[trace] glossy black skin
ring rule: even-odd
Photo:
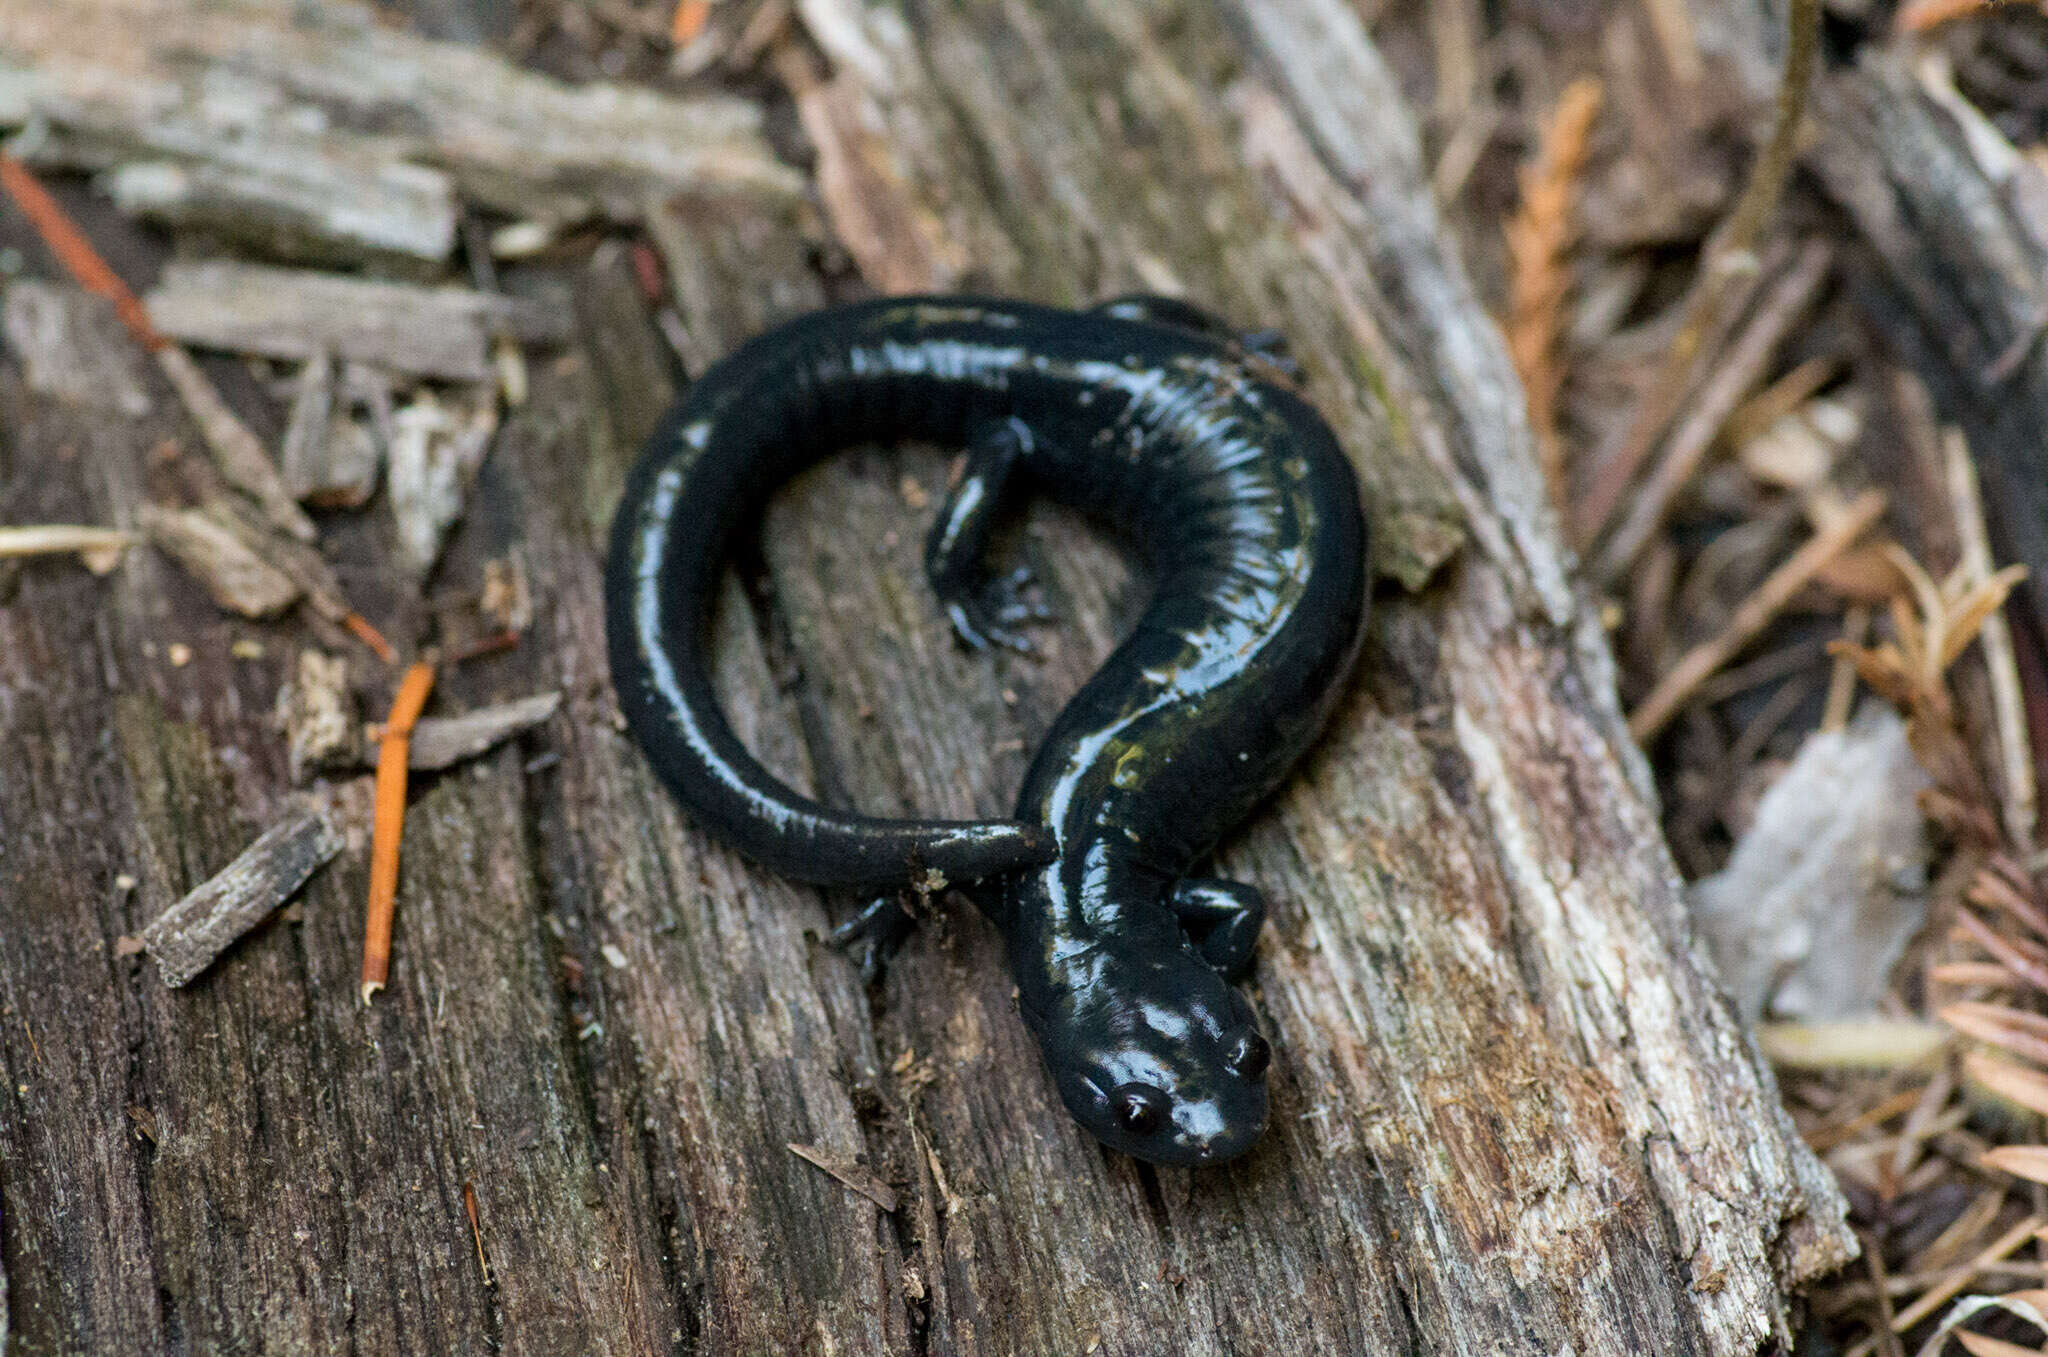
[[[1278,784],[1324,726],[1357,656],[1367,604],[1366,537],[1354,473],[1327,426],[1270,365],[1201,311],[1166,299],[1131,299],[1081,313],[973,297],[888,298],[814,313],[748,343],[701,378],[663,425],[631,477],[614,529],[606,592],[613,675],[629,725],[661,777],[698,822],[760,861],[799,879],[893,889],[943,878],[961,884],[1003,934],[1024,1017],[1072,1114],[1103,1142],[1154,1163],[1218,1164],[1249,1149],[1265,1123],[1267,1047],[1233,981],[1248,967],[1265,904],[1252,887],[1188,874]],[[1024,484],[1108,521],[1149,557],[1156,591],[1133,631],[1063,711],[1032,762],[1010,822],[888,822],[831,810],[803,797],[760,768],[732,735],[709,686],[704,623],[733,532],[752,522],[770,491],[806,465],[849,444],[897,439],[969,448],[968,465],[927,542],[927,571],[963,639],[1008,641],[1024,610],[978,563],[997,506]],[[890,901],[858,925],[880,939],[905,917]]]

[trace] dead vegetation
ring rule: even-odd
[[[1886,100],[1869,146],[1932,157],[1923,174],[1985,184],[2019,216],[2048,189],[2048,21],[2036,6],[1831,4],[1826,97],[1803,118],[1802,175],[1766,222],[1725,177],[1713,195],[1739,223],[1713,230],[1711,213],[1651,234],[1603,211],[1634,183],[1670,180],[1671,131],[1626,120],[1659,97],[1680,129],[1690,116],[1671,48],[1692,41],[1677,6],[1647,5],[1660,68],[1649,72],[1613,41],[1590,61],[1549,69],[1574,43],[1505,29],[1492,35],[1507,68],[1474,118],[1529,157],[1502,253],[1485,240],[1486,184],[1475,176],[1461,186],[1471,252],[1493,275],[1559,507],[1586,550],[1587,584],[1605,593],[1633,729],[1653,757],[1671,845],[1697,883],[1695,905],[1732,995],[1757,1020],[1800,1128],[1849,1193],[1865,1257],[1812,1295],[1811,1351],[2009,1354],[2047,1352],[2048,1248],[2048,911],[2034,787],[2048,710],[2042,631],[2034,586],[2047,564],[2028,542],[2030,508],[1979,491],[2041,474],[2039,455],[2001,439],[1943,384],[1893,296],[1914,294],[1903,240],[1913,229],[1885,204],[1925,188],[1879,184],[1849,134],[1811,125],[1853,99]],[[1991,389],[2039,361],[2037,306],[2048,280],[2036,271],[1975,373]],[[2010,238],[1965,227],[1952,258],[2048,258],[2038,215]],[[1955,134],[1938,148],[1910,137],[1916,103]],[[1583,127],[1587,81],[1607,88],[1610,113]],[[1477,48],[1437,59],[1439,72],[1489,62]],[[1438,127],[1441,154],[1471,156],[1454,127]],[[1437,20],[1431,41],[1471,30]]]
[[[2044,346],[2048,203],[2048,16],[2037,6],[1846,0],[1823,6],[1795,2],[1775,123],[1759,69],[1715,55],[1735,6],[1432,3],[1363,4],[1424,116],[1435,187],[1523,379],[1547,489],[1604,607],[1631,729],[1651,757],[1667,833],[1731,992],[1759,1030],[1798,1128],[1848,1194],[1864,1256],[1810,1295],[1810,1352],[2048,1352],[2048,876],[2038,832],[2035,771],[2048,744],[2048,649],[2039,623],[2047,568],[2011,484],[2044,477],[2038,451],[1995,419],[2048,428]],[[889,288],[964,264],[935,222],[865,217],[853,209],[902,198],[864,147],[866,112],[819,72],[874,60],[827,4],[526,0],[499,55],[451,56],[390,24],[363,28],[359,56],[417,67],[424,131],[263,127],[264,96],[223,115],[163,60],[115,91],[92,79],[91,37],[13,16],[0,90],[18,155],[82,199],[79,172],[193,258],[170,262],[140,305],[67,236],[18,169],[8,182],[77,287],[26,278],[9,286],[9,349],[33,389],[132,410],[140,389],[119,358],[94,359],[112,377],[81,387],[74,352],[121,341],[87,293],[106,297],[192,410],[213,463],[169,453],[135,532],[55,524],[0,528],[0,555],[71,551],[98,571],[145,539],[242,617],[273,618],[304,601],[330,652],[308,651],[281,699],[294,774],[361,767],[369,745],[353,714],[397,678],[367,664],[390,629],[404,653],[469,650],[526,631],[516,557],[453,590],[434,570],[501,420],[569,327],[563,297],[501,287],[497,272],[628,246],[641,292],[688,368],[705,359],[675,321],[665,269],[689,244],[675,204],[705,192],[811,211],[771,137],[807,137],[836,235],[818,246],[828,270]],[[1859,160],[1836,112],[1876,99],[1900,138],[1908,105],[1943,134],[1933,175],[1980,186],[2014,230],[2008,242],[1967,226],[1941,248],[1949,265],[1981,246],[2011,267],[1988,282],[2020,295],[1962,299],[1970,346],[1952,351],[1912,273],[1928,266],[1869,160]],[[367,994],[386,980],[406,765],[443,767],[553,716],[553,694],[415,726],[433,671],[414,667],[380,745]],[[416,588],[369,625],[311,539],[310,508],[324,515],[385,513]],[[250,59],[241,34],[205,26],[186,43],[272,91],[304,85],[315,54],[301,41]],[[232,896],[273,907],[341,846],[322,812],[302,811],[282,890],[203,886],[179,911]],[[281,433],[276,461],[172,341],[240,356],[255,379],[240,386]],[[531,68],[581,80],[652,82],[577,96]],[[761,92],[790,118],[771,129],[731,86]],[[226,115],[244,136],[216,145],[193,130]],[[624,149],[590,165],[575,148],[610,138]]]

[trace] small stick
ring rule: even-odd
[[[361,985],[361,1000],[366,1006],[387,981],[406,795],[410,736],[432,688],[436,672],[431,662],[415,662],[404,675],[381,737],[375,784],[375,805],[369,892]]]
[[[2005,0],[1911,0],[1897,11],[1895,26],[1898,32],[1917,33],[1972,14],[1987,13]]]
[[[1875,1288],[1875,1299],[1879,1314],[1880,1322],[1876,1330],[1886,1357],[1905,1357],[1902,1341],[1891,1327],[1897,1315],[1888,1290],[1890,1281],[1883,1263],[1877,1239],[1858,1230],[1862,1242],[1865,1260]]]
[[[508,627],[482,637],[447,656],[451,663],[461,664],[477,658],[514,649],[520,642],[520,633]]]
[[[111,301],[124,325],[146,350],[154,354],[170,343],[155,330],[140,302],[109,267],[64,210],[25,166],[0,150],[0,185],[24,214],[68,274],[84,288]]]
[[[1979,633],[1991,687],[2005,790],[2001,805],[2006,830],[2016,850],[2031,849],[2037,824],[2037,786],[2012,633],[2003,611],[1994,611],[1986,618]],[[1988,578],[1994,571],[1978,479],[1964,434],[1952,426],[1943,431],[1941,443],[1965,575],[1972,583]]]
[[[75,552],[95,574],[104,574],[118,564],[122,551],[135,541],[133,535],[122,530],[64,524],[40,524],[0,528],[0,559]]]
[[[1698,686],[1760,632],[1805,584],[1860,536],[1884,511],[1887,502],[1881,492],[1869,489],[1768,576],[1752,596],[1741,605],[1722,632],[1688,651],[1667,673],[1628,721],[1632,734],[1639,742],[1648,742],[1684,706]]]

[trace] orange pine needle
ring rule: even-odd
[[[434,684],[435,668],[430,662],[415,662],[404,675],[381,735],[375,785],[375,802],[369,891],[361,985],[361,999],[367,1006],[375,993],[384,988],[388,974],[407,786],[410,736]]]
[[[1505,228],[1512,273],[1507,337],[1511,358],[1523,382],[1541,464],[1554,501],[1561,502],[1565,492],[1562,445],[1557,430],[1557,401],[1565,376],[1555,354],[1570,280],[1566,264],[1577,234],[1573,211],[1588,152],[1591,130],[1604,96],[1600,81],[1585,76],[1564,90],[1543,132],[1539,161],[1521,172],[1521,204]]]
[[[671,26],[671,37],[676,48],[684,47],[701,35],[708,21],[710,10],[709,0],[680,0],[674,11]]]
[[[385,664],[395,664],[399,658],[398,652],[376,627],[359,613],[349,612],[341,620],[343,625],[377,656]]]
[[[16,159],[0,151],[0,185],[27,218],[64,269],[81,286],[112,301],[124,325],[148,351],[155,353],[168,346],[168,341],[155,330],[139,300],[99,254],[75,223],[32,173]]]

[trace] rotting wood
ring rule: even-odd
[[[157,964],[164,985],[181,988],[212,964],[219,955],[299,890],[312,874],[339,853],[346,841],[324,806],[302,803],[249,846],[241,855],[143,928],[140,937]]]
[[[198,347],[308,361],[324,353],[403,374],[478,383],[491,379],[490,338],[501,327],[523,342],[556,345],[567,335],[561,308],[533,300],[508,298],[457,287],[420,287],[322,273],[216,261],[171,265],[144,300],[153,323],[166,335]]]
[[[577,361],[536,365],[533,400],[507,418],[443,570],[472,569],[514,533],[538,599],[522,646],[448,682],[455,705],[561,687],[565,714],[538,734],[562,759],[539,773],[508,749],[429,783],[410,811],[392,986],[371,1011],[354,1002],[359,853],[312,881],[303,924],[267,936],[178,997],[135,985],[92,947],[184,890],[283,790],[280,744],[215,643],[231,625],[145,567],[100,585],[73,570],[32,576],[0,618],[0,741],[25,752],[0,791],[6,890],[37,882],[39,910],[0,937],[0,1007],[32,1016],[44,1056],[13,1023],[0,1026],[1,1154],[30,1172],[2,1175],[17,1326],[43,1347],[88,1330],[130,1350],[213,1347],[707,1351],[993,1352],[1751,1352],[1785,1330],[1785,1293],[1852,1249],[1830,1180],[1791,1135],[1770,1083],[1702,968],[1619,710],[1598,622],[1569,588],[1510,366],[1444,250],[1409,120],[1349,5],[1225,6],[1059,3],[839,10],[889,73],[872,86],[849,64],[823,77],[879,134],[894,222],[958,242],[959,270],[928,278],[1073,303],[1163,283],[1290,340],[1368,485],[1388,585],[1358,690],[1296,782],[1222,857],[1275,899],[1251,994],[1276,1042],[1274,1126],[1256,1155],[1220,1173],[1153,1172],[1101,1151],[1067,1119],[1016,1019],[991,930],[946,909],[891,971],[880,1013],[815,937],[852,905],[754,870],[685,825],[616,727],[604,675],[597,551],[624,465],[671,393],[662,348],[616,252],[576,277]],[[1030,746],[1140,602],[1123,563],[1069,516],[1034,507],[1018,538],[1061,614],[1042,663],[958,653],[918,576],[918,542],[946,462],[916,449],[857,453],[818,470],[771,509],[764,567],[726,589],[717,675],[743,737],[778,771],[872,810],[985,815],[1006,808]],[[827,295],[798,220],[743,192],[664,199],[678,227],[663,244],[682,336],[707,358]],[[127,522],[152,428],[93,425],[95,477],[55,456],[85,417],[32,399],[0,368],[0,412],[23,436],[0,455],[54,468],[41,518]],[[788,1152],[791,1141],[870,1167],[900,1195],[895,1219]],[[377,512],[337,529],[356,561],[388,562],[394,534]],[[105,1136],[129,1102],[148,1109],[161,1144]],[[169,672],[146,647],[192,637],[192,669]],[[468,1183],[494,1286],[469,1248]],[[139,878],[132,900],[104,889],[117,870]],[[884,239],[910,261],[954,256]]]
[[[58,8],[33,0],[3,0],[0,14],[0,127],[35,122],[40,130],[22,149],[42,163],[114,171],[133,205],[223,232],[243,247],[321,262],[347,259],[420,264],[446,258],[456,239],[447,188],[517,217],[569,223],[602,212],[630,218],[644,193],[708,187],[753,191],[787,204],[802,181],[768,151],[755,105],[729,97],[680,98],[617,84],[572,88],[480,49],[421,39],[383,21],[375,8],[340,0],[305,7],[286,0],[238,0],[166,9],[150,0],[72,0]],[[213,211],[197,213],[200,192],[229,194],[207,200]]]

